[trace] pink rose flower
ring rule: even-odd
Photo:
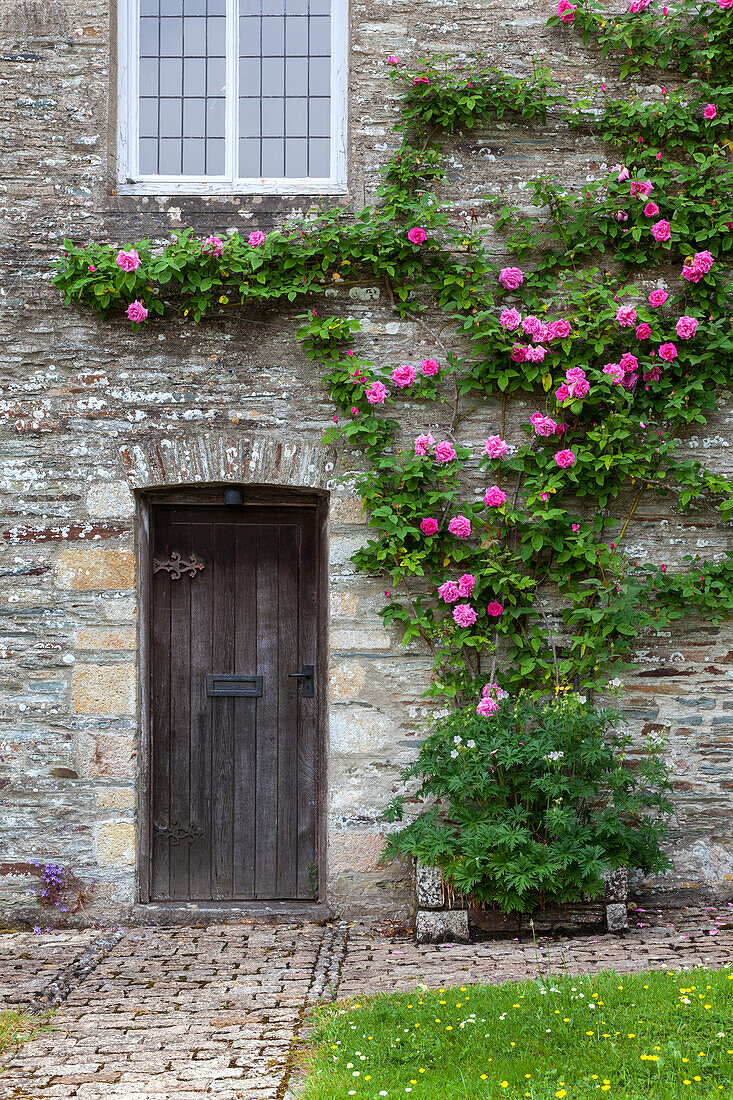
[[[497,486],[491,486],[486,491],[484,497],[485,506],[493,508],[500,507],[506,502],[506,494]]]
[[[617,385],[621,383],[624,377],[624,368],[619,364],[610,363],[604,366],[603,371],[604,374],[610,377],[612,385]]]
[[[626,374],[622,383],[623,388],[629,391],[634,389],[637,383],[638,379],[638,373]]]
[[[503,606],[499,602],[494,600],[490,602],[487,606],[486,610],[488,615],[492,617],[499,617],[503,612]]]
[[[678,354],[677,348],[673,343],[669,342],[660,346],[659,351],[659,357],[668,362],[670,362],[676,358]]]
[[[453,610],[453,618],[455,623],[462,627],[469,627],[475,624],[477,619],[477,615],[473,608],[468,604],[457,604]]]
[[[398,65],[400,61],[399,57],[395,55],[388,55],[388,63],[391,65]]]
[[[615,217],[618,222],[623,223],[627,222],[629,216],[627,212],[620,209],[616,213]]]
[[[420,365],[422,376],[429,377],[436,375],[439,371],[439,365],[436,360],[427,358],[423,360]]]
[[[571,24],[574,20],[577,9],[577,5],[574,5],[567,0],[559,0],[557,8],[557,16],[564,24]]]
[[[509,445],[497,435],[492,435],[487,438],[484,445],[484,453],[493,459],[500,458],[509,452]]]
[[[653,224],[650,230],[654,238],[658,243],[670,240],[671,238],[671,227],[669,222],[663,219]]]
[[[517,330],[522,320],[521,313],[514,308],[506,310],[503,310],[500,315],[500,322],[501,326],[511,331]]]
[[[633,14],[638,14],[645,10],[650,4],[652,0],[630,0],[629,11]]]
[[[265,240],[265,235],[261,230],[257,230],[250,233],[248,239],[249,245],[254,248],[262,245]]]
[[[459,592],[459,587],[454,581],[447,581],[438,588],[438,596],[446,603],[455,603],[463,594]]]
[[[413,86],[416,86],[422,83],[428,84],[431,82],[427,76],[415,76],[412,82]]]
[[[661,368],[657,365],[653,365],[650,369],[643,374],[643,382],[648,383],[658,381],[661,377],[662,373]]]
[[[120,250],[117,255],[116,260],[117,265],[125,272],[132,272],[138,269],[141,263],[140,257],[134,248],[128,251]]]
[[[501,269],[498,276],[498,280],[505,289],[511,290],[515,290],[522,284],[524,280],[522,271],[516,267],[510,267]]]
[[[130,321],[140,324],[147,318],[149,312],[140,300],[135,300],[127,307],[126,314]]]
[[[639,366],[637,357],[628,352],[623,354],[620,360],[620,366],[625,374],[638,369]]]
[[[659,213],[659,208],[655,203],[650,201],[645,207],[643,212],[646,217],[656,217]]]
[[[414,442],[414,452],[416,456],[427,456],[429,449],[436,443],[431,433],[417,435],[417,436]]]
[[[706,120],[710,120],[714,119],[717,115],[717,110],[716,105],[712,103],[708,103],[704,109],[703,115]]]
[[[522,330],[525,334],[531,336],[537,333],[543,326],[542,320],[533,315],[527,315],[521,323]]]
[[[391,376],[396,386],[402,389],[411,387],[414,383],[416,376],[415,368],[409,365],[401,365],[393,369]]]
[[[622,182],[630,178],[630,173],[628,168],[624,165],[616,165],[613,170],[618,170],[618,182]]]
[[[407,235],[408,239],[412,244],[420,246],[427,240],[427,233],[422,227],[414,226],[408,231]]]
[[[471,524],[467,517],[459,515],[450,520],[447,531],[456,537],[461,539],[469,537],[471,533]]]
[[[548,437],[554,435],[557,428],[557,424],[552,418],[544,416],[542,413],[536,412],[530,416],[530,422],[534,429],[535,435],[543,437]]]
[[[369,404],[380,404],[384,403],[387,391],[385,385],[380,381],[374,381],[365,391],[365,395]]]
[[[96,270],[96,269],[95,265],[88,265],[88,271],[93,274]]]
[[[526,355],[528,348],[522,345],[515,344],[511,351],[511,359],[515,362],[521,362],[525,361]]]
[[[536,346],[527,348],[525,354],[525,360],[533,362],[542,362],[546,356],[546,350],[541,344]]]
[[[576,462],[576,456],[570,449],[567,449],[556,452],[554,457],[557,465],[562,468],[569,468]]]
[[[426,517],[421,520],[420,525],[420,529],[424,535],[429,537],[434,535],[438,532],[439,526],[436,520],[431,517]]]
[[[714,263],[714,259],[709,250],[705,250],[694,254],[693,265],[704,273],[708,273]]]
[[[476,583],[475,577],[471,574],[463,574],[459,580],[458,587],[459,595],[464,598],[470,598]]]
[[[648,197],[653,190],[653,186],[650,180],[645,181],[631,181],[630,188],[631,197]]]
[[[499,707],[497,702],[493,698],[487,697],[483,697],[476,706],[476,713],[480,716],[485,717],[489,717],[498,711]],[[566,3],[568,0],[560,0],[561,3]],[[568,22],[572,20],[562,20]]]
[[[566,339],[570,334],[571,328],[570,324],[564,317],[550,323],[550,338]]]
[[[573,532],[577,533],[580,529],[580,525],[578,523],[574,523],[573,522],[572,527]]]
[[[678,320],[676,324],[676,332],[679,338],[684,339],[689,339],[694,336],[698,326],[698,320],[692,316],[683,315]]]
[[[570,391],[568,386],[564,383],[562,383],[555,392],[555,397],[559,404],[563,404],[570,396]]]
[[[642,323],[637,326],[636,331],[636,335],[637,339],[642,340],[650,339],[649,338],[651,334],[651,329],[649,323]]]
[[[446,464],[452,462],[456,457],[456,451],[449,442],[444,440],[436,444],[434,450],[436,461],[441,464]]]
[[[728,10],[733,9],[733,0],[718,0],[718,5],[721,10]]]
[[[660,289],[658,289],[651,292],[648,299],[652,307],[657,308],[663,306],[669,296],[667,292]]]
[[[223,252],[223,241],[217,236],[208,236],[204,243],[204,251],[214,257],[221,257]]]
[[[635,309],[629,306],[619,306],[616,312],[616,320],[621,327],[633,327],[637,321],[637,315]]]

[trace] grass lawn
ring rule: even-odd
[[[0,1055],[4,1054],[19,1043],[33,1038],[46,1026],[44,1018],[12,1010],[0,1011]]]
[[[319,1011],[309,1042],[310,1074],[298,1093],[305,1100],[344,1100],[352,1096],[366,1100],[500,1100],[578,1100],[591,1097],[611,1100],[733,1098],[733,970],[648,971],[622,977],[612,972],[582,978],[552,976],[520,983],[427,990],[418,986],[411,994],[381,994],[356,1002],[340,1002]]]

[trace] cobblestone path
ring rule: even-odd
[[[246,924],[168,929],[136,928],[99,948],[99,938],[90,932],[20,933],[0,935],[0,998],[5,1004],[42,1005],[44,992],[63,998],[51,1020],[51,1029],[8,1058],[0,1082],[1,1100],[82,1100],[199,1100],[204,1095],[226,1100],[283,1100],[288,1093],[292,1047],[314,1002],[339,996],[360,996],[369,991],[412,988],[417,981],[435,986],[536,976],[539,969],[578,973],[613,968],[623,972],[644,968],[729,965],[733,956],[733,908],[689,913],[655,919],[639,914],[639,925],[627,937],[591,936],[536,944],[508,940],[469,945],[416,946],[408,937],[388,937],[369,925]],[[80,959],[92,959],[86,969],[73,966]]]

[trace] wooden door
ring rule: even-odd
[[[150,662],[152,743],[150,752],[152,900],[313,899],[316,881],[317,729],[318,522],[315,506],[231,506],[159,504],[152,507],[152,589]]]

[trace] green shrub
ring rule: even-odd
[[[472,708],[458,710],[438,720],[422,744],[416,761],[403,771],[403,780],[421,779],[416,798],[433,803],[407,825],[389,836],[382,859],[408,855],[441,869],[447,884],[459,893],[509,912],[528,913],[543,905],[577,902],[603,892],[602,873],[611,867],[630,866],[657,872],[670,866],[659,845],[666,833],[666,816],[672,809],[665,793],[670,789],[659,741],[646,743],[644,751],[626,755],[630,740],[614,731],[619,717],[613,709],[596,710],[577,694],[565,694],[543,704],[523,693],[514,701],[505,701],[491,717],[483,718]],[[395,799],[387,813],[388,820],[402,820],[405,799]]]

